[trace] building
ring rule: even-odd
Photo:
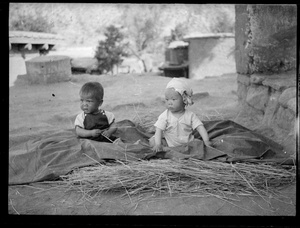
[[[18,31],[9,31],[9,53],[12,54],[16,54],[20,53],[25,60],[25,55],[28,54],[39,53],[40,55],[44,55],[48,53],[54,46],[63,42],[63,38],[60,36],[55,34],[43,33],[36,32]]]
[[[196,34],[191,34],[184,37],[184,41],[189,43],[188,53],[189,65],[189,73],[188,78],[193,79],[202,79],[206,77],[215,76],[220,76],[224,74],[232,73],[236,73],[234,49],[235,51],[235,38],[234,34],[230,33],[222,33],[204,34],[194,33]]]

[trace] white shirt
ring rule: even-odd
[[[184,114],[178,118],[176,117],[167,109],[158,117],[158,119],[154,125],[156,127],[162,130],[165,138],[169,147],[173,147],[182,145],[187,143],[193,140],[195,138],[192,134],[193,130],[197,128],[198,126],[203,125],[203,124],[197,116],[192,112],[188,110],[185,110]]]

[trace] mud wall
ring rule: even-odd
[[[191,37],[186,39],[189,43],[188,53],[189,65],[189,78],[194,79],[202,79],[206,77],[215,76],[219,76],[230,73],[235,73],[236,71],[234,51],[235,45],[235,39],[233,34],[231,35],[221,36],[220,34],[216,34],[211,36],[205,36]]]
[[[32,84],[44,84],[53,83],[70,80],[71,73],[71,69],[70,58],[66,56],[42,56],[31,59],[25,62],[26,66],[27,75],[26,76],[28,81]]]
[[[236,25],[235,29],[236,33],[235,39],[236,47],[235,55],[238,87],[237,92],[241,109],[254,119],[259,124],[263,127],[271,127],[277,134],[286,135],[285,142],[295,146],[295,127],[296,109],[297,105],[296,100],[296,42],[297,9],[295,5],[236,5]]]

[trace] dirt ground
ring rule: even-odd
[[[148,73],[150,74],[106,75],[73,75],[71,81],[45,85],[28,85],[24,82],[18,81],[9,89],[9,150],[21,147],[23,143],[37,135],[42,135],[44,131],[73,128],[73,123],[76,115],[80,112],[78,91],[86,81],[99,81],[103,85],[105,90],[103,108],[114,113],[117,121],[128,119],[138,122],[143,122],[143,120],[155,119],[165,108],[163,102],[163,91],[170,78]],[[213,196],[209,197],[194,196],[168,195],[141,197],[121,198],[119,194],[101,194],[88,201],[82,193],[62,190],[55,188],[49,184],[34,183],[34,184],[8,187],[8,214],[53,215],[205,215],[240,215],[296,216],[296,185],[288,186],[281,191],[281,197],[265,200],[259,197],[234,197],[235,201],[220,199]],[[194,105],[188,108],[197,114],[202,120],[225,119],[231,119],[247,127],[255,127],[249,118],[240,114],[237,104],[236,87],[236,74],[229,74],[219,77],[212,77],[201,80],[189,80],[195,94],[200,93]],[[210,96],[200,96],[204,92],[208,92]]]

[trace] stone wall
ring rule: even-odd
[[[282,142],[290,145],[290,150],[295,150],[295,143],[296,137],[295,133],[296,119],[296,86],[297,82],[296,77],[296,25],[297,21],[296,14],[296,5],[236,5],[236,68],[238,76],[237,79],[238,84],[237,93],[242,111],[254,120],[262,128],[271,128],[280,137],[286,137]]]
[[[276,128],[276,130],[283,130],[291,132],[294,132],[296,109],[296,82],[295,71],[288,72],[290,73],[276,74],[269,76],[261,74],[252,74],[250,77],[245,75],[239,74],[237,79],[238,83],[238,87],[237,91],[239,102],[251,115],[255,115],[257,121],[266,126]]]

